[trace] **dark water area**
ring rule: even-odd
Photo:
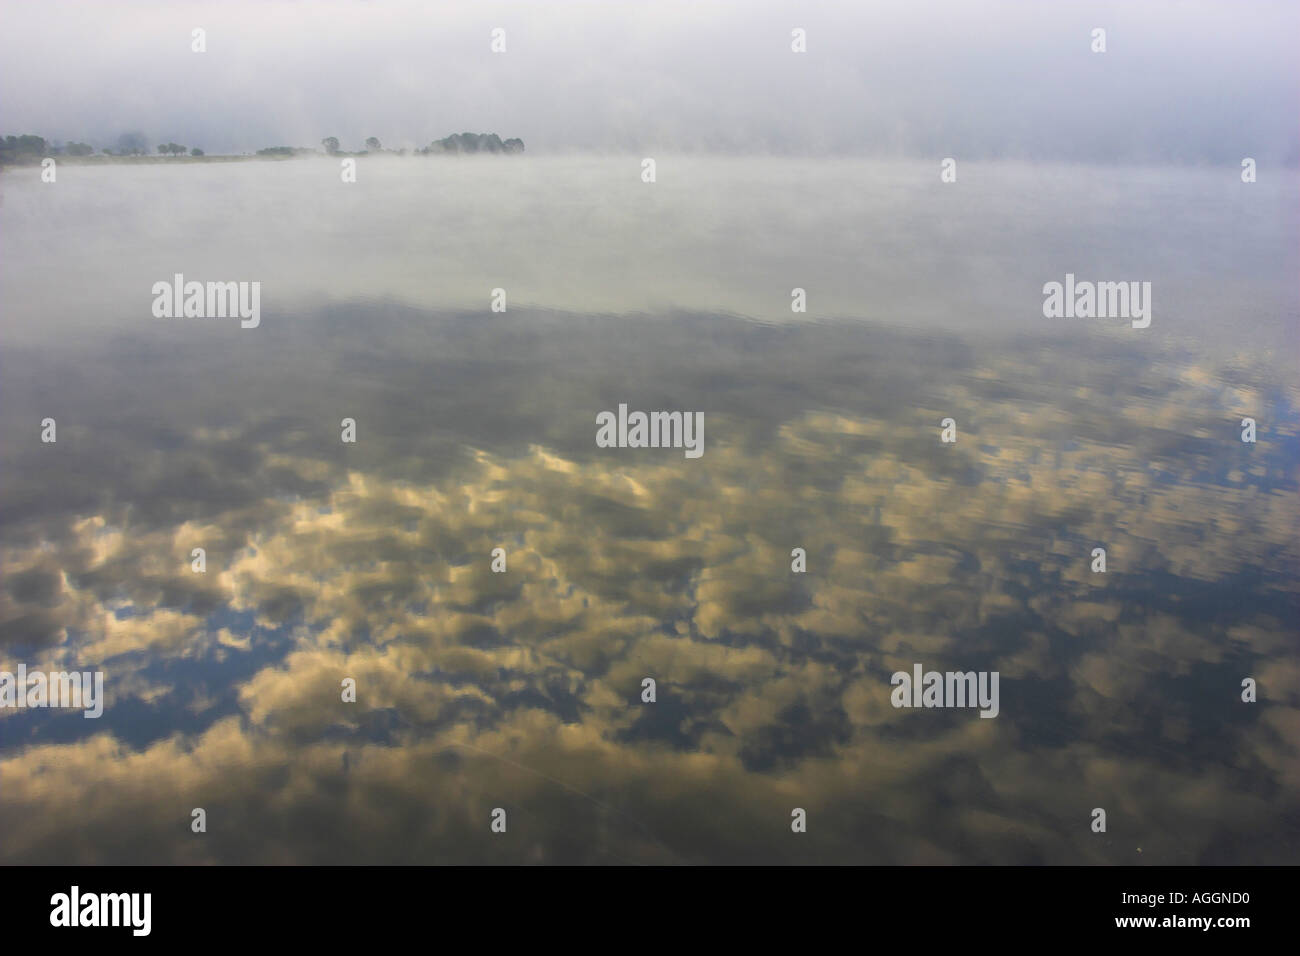
[[[3,722],[4,857],[10,862],[1225,862],[1288,861],[1296,847],[1296,413],[1290,395],[1242,363],[1211,367],[1097,338],[967,338],[846,323],[779,327],[712,315],[619,317],[530,312],[431,315],[404,305],[358,301],[288,318],[268,313],[257,331],[193,326],[56,352],[11,348],[3,353],[3,652],[31,668],[103,670],[108,704],[98,721],[71,710],[8,711]],[[1000,713],[892,707],[890,674],[925,668],[1000,672]],[[596,413],[618,407],[703,411],[705,451],[595,447]],[[1250,411],[1263,423],[1257,444],[1240,442],[1238,418]],[[790,839],[794,807],[809,813],[807,840]],[[58,420],[57,444],[36,440],[43,416]],[[189,832],[191,808],[207,810],[209,832]],[[1108,833],[1089,831],[1092,808],[1108,809]],[[495,807],[510,815],[507,835],[487,829]],[[1242,678],[1258,681],[1260,701],[1241,702]],[[1107,548],[1107,572],[1089,570],[1096,546]],[[206,549],[206,572],[191,571],[191,548]],[[944,417],[957,421],[957,442],[940,441]],[[357,702],[341,701],[342,678],[357,681]],[[793,548],[806,550],[807,573],[791,572]],[[340,441],[345,417],[357,422],[356,444]],[[656,679],[657,701],[641,702],[643,678]],[[490,571],[495,547],[506,549],[507,571]]]

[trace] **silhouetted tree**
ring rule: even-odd
[[[142,132],[135,131],[122,134],[118,140],[118,152],[122,155],[146,155],[148,150],[147,140]]]
[[[11,162],[34,161],[46,155],[47,151],[47,143],[43,137],[27,134],[19,136],[7,135],[0,144],[0,162]]]

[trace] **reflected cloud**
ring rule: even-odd
[[[592,340],[589,316],[523,311],[486,318],[359,302],[326,309],[311,326],[331,347],[303,350],[302,327],[266,326],[256,346],[215,362],[207,340],[170,339],[167,370],[156,370],[150,342],[122,338],[87,375],[76,350],[6,349],[0,364],[9,400],[0,412],[7,481],[0,493],[0,654],[38,668],[104,669],[107,707],[99,722],[48,712],[0,711],[0,801],[6,862],[592,862],[1187,863],[1282,862],[1294,837],[1300,695],[1293,640],[1297,608],[1297,392],[1249,354],[1197,356],[1105,338],[970,337],[832,322],[780,330],[718,315],[613,320],[619,333]],[[631,399],[635,407],[702,409],[711,435],[706,455],[596,448],[594,412]],[[1001,672],[1001,716],[892,708],[888,675],[912,666]],[[58,445],[30,441],[41,380],[66,384]],[[1252,447],[1237,440],[1237,419],[1250,410],[1268,436]],[[494,839],[486,822],[497,805],[510,813],[509,839]],[[807,839],[787,839],[792,807],[809,810]],[[1108,807],[1110,834],[1088,832],[1091,807]],[[188,832],[189,809],[207,809],[209,833]],[[358,421],[357,445],[338,441],[344,414]],[[939,442],[939,420],[957,418],[957,444]],[[1240,681],[1259,681],[1260,703],[1240,703]],[[1107,574],[1088,568],[1095,546],[1107,548]],[[791,573],[792,548],[807,550],[808,573]],[[191,548],[206,549],[207,573],[191,571]],[[641,702],[642,678],[657,680],[657,702]],[[342,679],[356,680],[357,703],[341,701]],[[507,551],[506,573],[489,569],[495,547]]]

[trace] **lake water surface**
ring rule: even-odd
[[[0,861],[8,863],[1285,863],[1300,851],[1300,641],[1297,336],[1300,325],[1300,179],[1293,170],[1243,185],[1236,169],[962,164],[958,184],[940,184],[937,163],[658,156],[657,183],[640,182],[640,156],[361,160],[354,185],[328,160],[60,168],[54,185],[29,168],[0,173],[0,670],[103,671],[105,711],[0,709]],[[179,273],[188,280],[261,282],[260,326],[244,330],[237,319],[155,318],[151,287]],[[1043,318],[1043,284],[1065,278],[1152,283],[1152,320]],[[705,451],[596,447],[596,415],[619,408],[703,412]],[[999,712],[893,707],[891,674],[924,669],[999,673]],[[807,313],[791,313],[793,288],[806,290]],[[807,811],[807,833],[791,833],[793,809]],[[507,833],[490,831],[493,809],[507,811]],[[206,810],[207,832],[191,832],[192,809]],[[43,419],[57,421],[57,442],[41,442]],[[1256,419],[1257,442],[1241,441],[1244,417]]]

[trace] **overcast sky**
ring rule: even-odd
[[[654,2],[456,3],[241,0],[201,3],[131,0],[27,3],[2,0],[0,23],[0,131],[112,146],[123,131],[140,130],[151,144],[170,140],[216,152],[241,152],[271,145],[316,145],[329,134],[354,150],[371,134],[390,146],[417,146],[462,129],[523,137],[530,151],[687,149],[1116,161],[1237,162],[1247,154],[1265,162],[1300,163],[1300,86],[1296,52],[1300,7],[1294,0],[1090,2],[1068,0],[851,2]],[[807,54],[791,53],[791,30],[807,30]],[[1106,28],[1107,53],[1090,52],[1094,27]],[[207,53],[191,53],[191,30],[207,31]],[[506,53],[490,52],[491,30],[506,30]]]

